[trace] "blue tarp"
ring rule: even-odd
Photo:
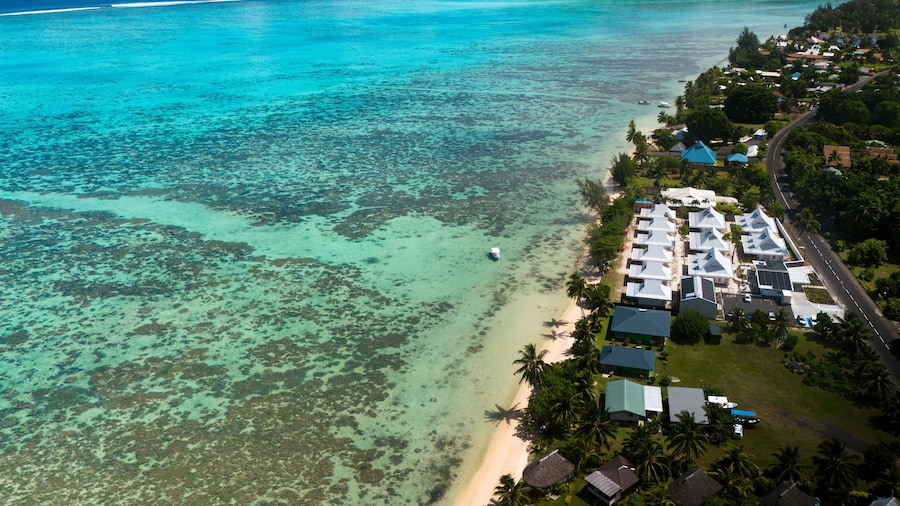
[[[740,153],[733,153],[728,155],[726,159],[727,162],[748,163],[748,156]]]
[[[680,159],[687,159],[690,163],[715,165],[716,161],[716,154],[701,141],[698,141],[693,145],[682,151]]]
[[[731,414],[736,416],[751,417],[756,417],[756,412],[735,409],[731,409]]]

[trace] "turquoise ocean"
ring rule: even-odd
[[[800,23],[818,1],[592,1],[308,0],[123,5],[33,2],[0,2],[4,12],[85,7],[97,9],[0,16],[0,498],[12,504],[451,504],[476,471],[495,425],[489,413],[510,403],[517,386],[512,362],[526,343],[540,343],[568,304],[563,284],[582,256],[586,217],[577,197],[576,178],[601,178],[612,156],[628,148],[623,137],[629,119],[652,129],[658,108],[636,104],[640,100],[673,102],[686,80],[722,60],[744,25],[763,38]],[[502,248],[500,262],[486,257],[491,246]]]

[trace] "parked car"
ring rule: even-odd
[[[768,312],[768,317],[770,322],[774,322],[776,318],[775,315],[775,313],[771,311]]]
[[[747,303],[751,302],[751,296],[748,292],[747,294],[744,294],[743,299],[744,302]]]
[[[740,424],[734,424],[733,431],[733,435],[734,439],[738,439],[739,440],[743,438],[743,426]]]

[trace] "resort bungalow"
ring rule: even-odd
[[[705,252],[714,249],[724,253],[730,251],[730,243],[724,239],[723,235],[717,230],[713,228],[710,228],[699,231],[691,231],[689,234],[689,248],[693,251]]]
[[[526,483],[531,487],[541,491],[546,491],[551,489],[555,485],[571,479],[574,473],[575,465],[559,454],[557,449],[537,460],[527,465],[523,471],[523,477]]]
[[[671,235],[663,231],[653,231],[649,232],[639,232],[634,242],[635,245],[640,246],[660,245],[671,249],[674,245],[675,240],[673,235]]]
[[[715,480],[704,473],[704,471],[698,468],[693,468],[669,484],[667,491],[669,499],[678,506],[702,506],[708,498],[713,496],[722,491],[724,487]]]
[[[671,319],[671,313],[668,311],[638,308],[620,305],[615,307],[609,330],[615,339],[620,340],[629,339],[646,343],[664,344],[670,335]]]
[[[619,454],[586,477],[588,489],[603,505],[611,506],[619,503],[622,499],[636,490],[640,482],[635,472],[634,466],[626,459]]]
[[[629,277],[642,280],[653,279],[664,281],[668,281],[672,279],[672,272],[670,268],[665,266],[663,262],[645,261],[640,264],[632,264],[629,269]]]
[[[645,279],[637,282],[632,281],[626,284],[626,297],[635,302],[638,306],[662,309],[672,301],[672,291],[665,281],[654,279]]]
[[[692,164],[705,165],[716,165],[716,153],[705,145],[702,141],[697,141],[696,143],[681,152],[680,158],[682,161],[686,161]]]
[[[662,263],[667,264],[671,263],[673,259],[672,251],[661,245],[650,245],[644,248],[633,248],[632,251],[631,260],[643,262],[648,261],[662,262]]]
[[[761,232],[767,229],[776,230],[777,229],[774,219],[770,217],[758,206],[755,210],[750,213],[735,216],[735,222],[742,227],[742,233]]]
[[[760,260],[782,261],[787,259],[789,254],[785,241],[777,235],[773,229],[766,229],[760,232],[752,232],[741,236],[742,247],[745,254]]]
[[[704,407],[706,403],[704,392],[701,388],[679,387],[675,387],[669,386],[668,391],[669,417],[670,422],[674,423],[678,421],[677,415],[684,411],[692,414],[696,423],[705,424],[709,423]]]
[[[648,218],[663,217],[671,221],[674,221],[676,216],[674,210],[663,204],[656,204],[650,208],[645,209],[641,209],[639,217],[642,218]]]
[[[662,231],[671,234],[675,233],[675,224],[666,217],[657,216],[649,219],[643,218],[639,218],[637,226],[637,231],[645,232]]]
[[[652,351],[620,346],[607,345],[602,347],[601,352],[600,362],[604,372],[635,376],[650,377],[654,376],[656,354]]]
[[[695,212],[690,212],[688,216],[689,220],[689,227],[692,229],[704,230],[709,229],[713,229],[724,233],[727,229],[725,216],[712,208],[706,208],[701,211]]]
[[[690,276],[698,276],[712,279],[717,284],[727,284],[734,276],[733,268],[730,260],[717,250],[713,249],[705,253],[688,255],[686,267],[686,274]]]
[[[681,278],[681,288],[679,306],[679,312],[694,310],[699,312],[708,319],[716,319],[718,312],[718,305],[716,297],[714,284],[711,279],[694,276],[690,276]]]

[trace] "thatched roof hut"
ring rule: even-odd
[[[569,461],[559,454],[557,449],[539,459],[529,464],[523,471],[523,477],[527,484],[533,488],[541,490],[545,490],[550,488],[556,484],[570,479],[573,475],[575,468],[574,464]]]
[[[714,479],[705,474],[703,470],[699,468],[695,468],[690,470],[672,482],[668,488],[668,492],[669,498],[679,506],[702,506],[706,498],[714,495],[720,492],[724,487]]]

